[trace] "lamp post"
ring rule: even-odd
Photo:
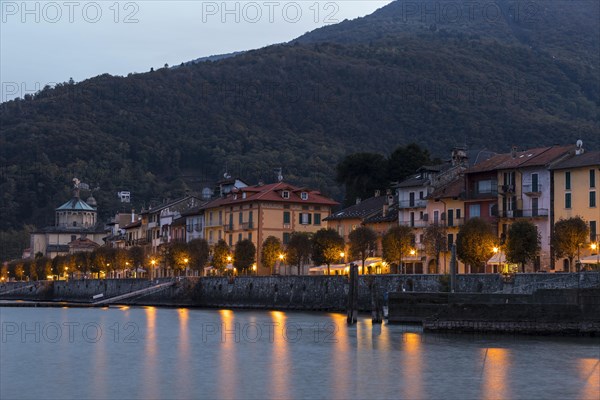
[[[345,252],[341,251],[343,252],[340,252],[340,257],[341,261],[344,266],[345,267]],[[344,269],[345,272],[345,268]]]
[[[189,260],[187,257],[183,259],[185,266],[185,276],[189,275],[188,274],[188,266]]]
[[[228,255],[226,259],[228,263],[228,265],[232,263],[232,256],[230,255]],[[232,273],[232,275],[235,270],[235,268],[233,268]]]
[[[152,280],[153,278],[154,269],[156,262],[156,260],[155,259],[151,259],[151,267],[149,275],[149,279]]]
[[[598,242],[595,242],[590,245],[592,251],[595,252],[596,252],[597,260],[596,264],[600,264],[600,251]]]
[[[496,246],[494,246],[492,250],[495,255],[499,253],[499,248]],[[500,260],[501,254],[498,258],[498,269],[501,270],[501,258]]]
[[[283,263],[285,258],[285,254],[284,253],[280,253],[279,256],[280,263],[280,267],[281,269],[281,264]],[[285,264],[284,267],[285,269]]]
[[[410,256],[413,257],[416,255],[416,250],[413,248],[411,248],[409,252]],[[412,269],[413,275],[415,272],[415,264],[416,264],[413,259],[412,262],[413,260],[412,265],[413,265]],[[406,271],[405,272],[406,274]]]

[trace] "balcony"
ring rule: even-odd
[[[408,208],[425,208],[427,205],[427,200],[423,199],[413,199],[415,200],[400,201],[399,204],[399,208],[403,209]]]
[[[513,218],[544,218],[548,217],[549,213],[549,209],[544,209],[538,208],[540,209],[508,210],[502,210],[498,211],[498,217],[510,219]]]
[[[241,224],[241,229],[244,230],[250,230],[254,229],[253,223],[254,222],[250,221]]]
[[[504,184],[502,185],[498,185],[498,192],[502,194],[504,194],[511,195],[515,193],[515,185],[513,184]]]
[[[463,218],[453,218],[452,221],[446,221],[447,223],[446,227],[459,227],[463,225],[464,225],[465,219]]]
[[[214,221],[210,220],[206,222],[205,227],[209,228],[212,227],[219,227],[223,225],[222,222],[223,221]]]
[[[418,220],[414,221],[400,221],[398,225],[405,226],[416,228],[420,228],[425,227],[428,225],[427,221],[423,220]]]
[[[233,225],[234,224],[226,224],[224,225],[223,226],[224,232],[232,232],[234,230]]]
[[[540,196],[542,191],[542,185],[538,184],[534,185],[530,184],[528,185],[523,185],[523,190],[522,188],[523,193],[529,196]]]

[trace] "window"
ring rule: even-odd
[[[209,241],[212,242],[213,240],[213,231],[211,231],[213,230],[209,231]],[[220,231],[219,232],[220,234]]]
[[[565,171],[565,188],[566,190],[570,190],[571,188],[571,174],[568,170],[566,173]]]
[[[289,191],[282,191],[282,198],[285,199],[289,199]]]
[[[424,198],[424,193],[425,192],[421,191],[419,193],[419,199],[423,200]]]
[[[409,205],[410,207],[414,207],[415,203],[415,194],[414,192],[410,192],[409,195]]]
[[[301,199],[304,200],[308,200],[308,193],[306,192],[301,192]]]
[[[450,251],[452,250],[452,246],[454,242],[454,236],[453,234],[449,234],[447,235],[448,251]]]
[[[492,191],[492,181],[490,180],[484,180],[486,181],[481,181],[477,182],[477,192],[480,193],[491,193]]]
[[[423,220],[424,212],[422,211],[420,211],[419,215],[419,219]]]
[[[299,216],[299,220],[300,224],[305,225],[310,225],[311,223],[311,214],[309,213],[300,213]]]
[[[565,193],[565,207],[566,209],[570,209],[571,207],[571,193]]]
[[[538,216],[538,198],[533,198],[532,201],[531,206],[532,204],[532,216]]]
[[[439,212],[438,210],[434,210],[434,219],[433,223],[436,224],[440,223],[439,222]]]
[[[239,233],[238,236],[238,242],[241,242],[242,240],[242,233]]]
[[[314,225],[321,225],[321,214],[319,213],[315,213],[314,216]]]
[[[478,204],[471,204],[473,205],[469,205],[469,218],[480,217],[481,215],[480,209],[480,205]]]
[[[410,227],[414,227],[415,218],[415,214],[414,212],[410,212]]]
[[[594,191],[590,191],[589,194],[589,207],[596,207],[596,192]]]
[[[285,245],[289,244],[291,234],[289,233],[283,233],[283,244]]]
[[[447,214],[447,226],[448,226],[452,227],[454,224],[454,210],[452,209],[448,209]]]
[[[233,245],[232,234],[229,234],[229,239],[228,237],[229,241],[229,246],[232,246]]]
[[[75,241],[76,239],[76,235],[71,235],[71,242]]]
[[[597,230],[597,226],[596,221],[591,221],[589,222],[590,234],[590,242],[596,242],[598,241]],[[599,251],[598,249],[595,251]]]
[[[240,225],[243,224],[243,214],[241,211],[239,214],[239,223]]]
[[[596,187],[595,182],[595,171],[596,170],[592,169],[589,171],[590,187],[590,188],[594,188]]]
[[[288,211],[284,211],[283,214],[283,223],[286,224],[290,224],[291,220],[290,216],[290,212]]]
[[[531,192],[537,192],[540,190],[538,189],[539,183],[538,185],[539,180],[539,176],[537,173],[533,173],[531,177],[532,179]]]
[[[461,219],[461,214],[462,210],[460,209],[456,209],[456,217],[457,219]]]
[[[248,240],[252,241],[252,232],[249,232],[248,235]]]

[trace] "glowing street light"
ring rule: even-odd
[[[415,249],[411,249],[410,251],[410,255],[413,256],[415,256],[416,252],[416,251]]]

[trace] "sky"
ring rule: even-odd
[[[116,75],[149,71],[151,67],[158,68],[166,64],[173,65],[201,57],[263,47],[271,44],[289,41],[307,32],[322,26],[367,15],[391,2],[378,0],[306,1],[269,0],[247,1],[203,1],[199,0],[177,1],[154,0],[132,1],[88,1],[68,0],[46,1],[14,1],[0,0],[0,74],[2,102],[33,93],[47,85],[68,81],[71,77],[77,82],[105,73]]]

